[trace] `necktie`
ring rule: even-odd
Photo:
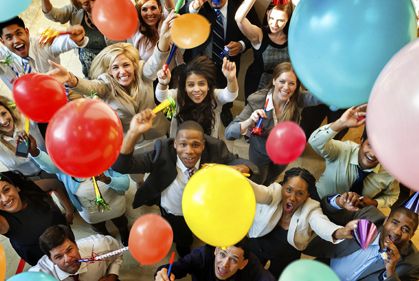
[[[363,171],[361,167],[358,164],[357,166],[358,176],[351,186],[350,191],[355,192],[360,195],[362,195],[363,185],[363,180],[372,172]]]
[[[213,39],[212,48],[212,58],[214,62],[218,65],[221,65],[223,59],[222,55],[224,48],[224,30],[221,11],[219,9],[215,9],[216,17],[216,23],[212,28],[212,41]]]
[[[70,276],[72,277],[74,281],[79,281],[79,275],[77,274],[78,275],[74,275]]]
[[[194,167],[195,168],[191,168],[187,170],[188,172],[189,178],[191,178],[194,174],[196,172],[196,168]]]
[[[22,58],[22,63],[24,75],[25,74],[31,73],[32,69],[31,67],[29,58],[28,57],[26,58]]]

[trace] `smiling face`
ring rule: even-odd
[[[284,102],[288,101],[295,92],[297,88],[297,78],[294,72],[292,71],[287,71],[289,72],[284,72],[279,75],[276,79],[273,79],[274,93],[274,98],[279,100],[280,101]]]
[[[283,31],[284,28],[288,21],[288,16],[284,11],[277,9],[274,8],[268,12],[268,25],[271,33],[275,34],[276,33]]]
[[[185,167],[189,168],[189,169],[194,167],[200,158],[205,147],[205,143],[203,133],[199,131],[191,129],[183,129],[178,131],[174,144],[177,154],[180,160],[181,160]]]
[[[220,280],[225,280],[233,276],[238,270],[242,270],[247,264],[248,260],[244,258],[244,250],[241,248],[233,246],[229,246],[224,250],[217,247],[214,252],[215,256],[214,267],[216,277]]]
[[[14,132],[14,122],[13,117],[7,108],[2,105],[0,105],[0,133],[4,134],[8,136],[12,137]]]
[[[80,267],[80,263],[78,261],[81,257],[78,248],[76,244],[68,239],[66,239],[62,244],[54,248],[49,251],[51,261],[55,264],[62,270],[67,273],[72,274],[76,273]]]
[[[141,6],[141,16],[145,23],[150,26],[155,26],[160,20],[162,16],[162,11],[157,1],[153,0],[150,0],[146,2]]]
[[[185,90],[190,99],[195,103],[198,104],[204,101],[204,100],[208,94],[209,88],[207,79],[202,75],[193,73],[192,73],[186,78],[185,89]]]
[[[364,141],[363,141],[360,147],[358,155],[358,160],[359,164],[362,169],[371,169],[377,166],[379,162],[368,140],[368,139]]]
[[[383,225],[383,229],[382,233],[380,237],[380,242],[382,249],[385,241],[390,241],[395,244],[395,246],[399,249],[403,248],[409,241],[413,236],[417,227],[417,222],[413,218],[409,216],[405,213],[401,211],[394,211],[385,221]]]
[[[110,67],[109,73],[121,86],[125,87],[129,87],[134,80],[135,76],[134,77],[135,68],[132,61],[126,56],[124,54],[120,54],[122,55],[117,56],[113,62]]]
[[[284,213],[292,214],[309,198],[308,185],[305,180],[298,176],[290,177],[286,182],[283,183],[281,192],[282,196],[282,205]]]
[[[16,24],[11,24],[11,25],[4,27],[2,31],[2,35],[0,41],[11,51],[21,57],[29,57],[29,45],[30,47],[29,38],[29,30],[20,26]]]
[[[20,189],[16,187],[10,183],[5,181],[0,181],[0,210],[10,213],[15,213],[23,209],[23,204],[19,194]]]

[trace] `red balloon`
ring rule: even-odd
[[[131,37],[136,31],[138,27],[138,14],[134,5],[130,0],[98,0],[93,7],[92,14],[92,18],[94,23],[101,32],[103,34],[110,39],[115,40],[125,40]]]
[[[305,148],[306,140],[305,134],[299,125],[294,122],[289,121],[285,121],[278,124],[273,128],[268,137],[266,144],[266,148],[268,155],[272,161],[276,164],[287,164],[297,159],[301,155]]]
[[[15,102],[20,111],[29,118],[37,122],[48,122],[57,111],[67,103],[67,101],[64,86],[56,80],[48,75],[36,73],[30,73],[20,77],[13,83],[13,94]]]
[[[166,256],[172,246],[173,238],[173,232],[171,226],[165,219],[158,215],[154,214],[147,214],[138,218],[133,225],[130,232],[128,245],[131,255],[141,264],[150,265],[158,262]]]
[[[82,178],[86,178],[98,175],[109,168],[115,161],[118,156],[122,143],[123,135],[122,124],[116,113],[106,104],[102,101],[98,100],[84,99],[79,99],[74,101],[70,102],[58,111],[51,120],[47,128],[46,137],[46,144],[47,150],[52,160],[59,169],[72,176]]]

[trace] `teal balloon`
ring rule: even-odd
[[[6,280],[9,281],[58,281],[58,280],[51,276],[42,272],[25,272],[18,274]]]
[[[282,273],[278,281],[336,281],[340,281],[338,277],[332,270],[330,267],[324,264],[317,261],[305,259],[300,259],[289,264]]]
[[[0,13],[0,22],[5,21],[12,18],[16,16],[28,8],[29,4],[33,1],[29,0],[0,0],[0,8],[1,6]]]
[[[410,0],[301,0],[297,6],[291,19],[289,33],[289,51],[292,64],[298,76],[307,89],[325,103],[341,108],[349,107],[367,102],[374,83],[380,72],[393,55],[405,45],[416,38],[416,18],[413,6]]]

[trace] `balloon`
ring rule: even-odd
[[[7,281],[57,281],[57,279],[56,279],[50,275],[46,274],[42,272],[25,272],[21,273],[11,277],[12,278],[7,279]]]
[[[228,166],[222,165],[212,165],[198,171],[194,175],[188,182],[184,190],[182,201],[182,210],[187,224],[194,234],[200,239],[206,243],[215,246],[224,247],[233,245],[240,241],[247,233],[252,225],[255,213],[256,204],[253,190],[248,181],[240,172]]]
[[[304,132],[299,125],[294,122],[289,121],[285,121],[278,124],[273,128],[268,137],[266,144],[266,150],[269,157],[275,164],[287,164],[297,159],[301,155],[305,148],[306,142],[306,137]]]
[[[21,13],[28,8],[32,1],[30,0],[21,0],[17,1],[9,0],[0,0],[0,8],[1,6],[0,13],[0,22],[2,22],[10,19],[16,16]]]
[[[165,219],[158,215],[154,214],[147,214],[138,218],[133,225],[130,232],[128,246],[131,254],[140,264],[149,265],[156,263],[163,259],[167,254],[172,246],[173,238],[173,232],[171,226]]]
[[[16,105],[22,113],[31,119],[37,122],[48,122],[57,111],[67,103],[67,99],[63,85],[53,78],[45,74],[31,73],[20,77],[13,83],[13,94]]]
[[[4,281],[5,280],[6,266],[6,258],[4,249],[2,244],[0,244],[0,281]]]
[[[122,143],[123,133],[121,123],[116,113],[106,104],[101,100],[79,99],[69,103],[59,110],[51,120],[47,128],[46,137],[46,144],[48,152],[52,160],[59,169],[72,176],[82,178],[86,178],[98,175],[109,168],[114,162],[118,156]]]
[[[419,40],[415,40],[397,53],[385,67],[380,74],[373,88],[370,99],[368,103],[367,116],[367,126],[368,138],[380,163],[385,167],[387,171],[407,186],[419,192],[419,174],[417,170],[419,162],[419,81],[417,75],[419,71],[419,65],[416,63],[419,59]]]
[[[345,108],[367,102],[370,93],[378,74],[392,56],[403,46],[416,38],[416,16],[410,0],[389,0],[375,1],[343,0],[339,1],[333,0],[312,1],[306,0],[299,3],[291,19],[289,33],[289,51],[291,60],[298,76],[306,87],[323,102],[341,108]]]
[[[171,36],[173,41],[179,48],[188,49],[194,48],[204,43],[208,39],[210,32],[210,24],[206,18],[201,15],[197,14],[183,14],[175,19],[171,28]]]
[[[304,259],[300,259],[289,264],[282,273],[278,281],[296,281],[294,280],[303,281],[339,281],[338,276],[334,273],[330,267],[320,262],[314,260]]]
[[[137,30],[139,24],[138,19],[138,14],[134,5],[130,0],[100,0],[95,2],[92,11],[92,19],[94,23],[100,31],[103,34],[110,39],[115,40],[125,40],[130,38]]]

